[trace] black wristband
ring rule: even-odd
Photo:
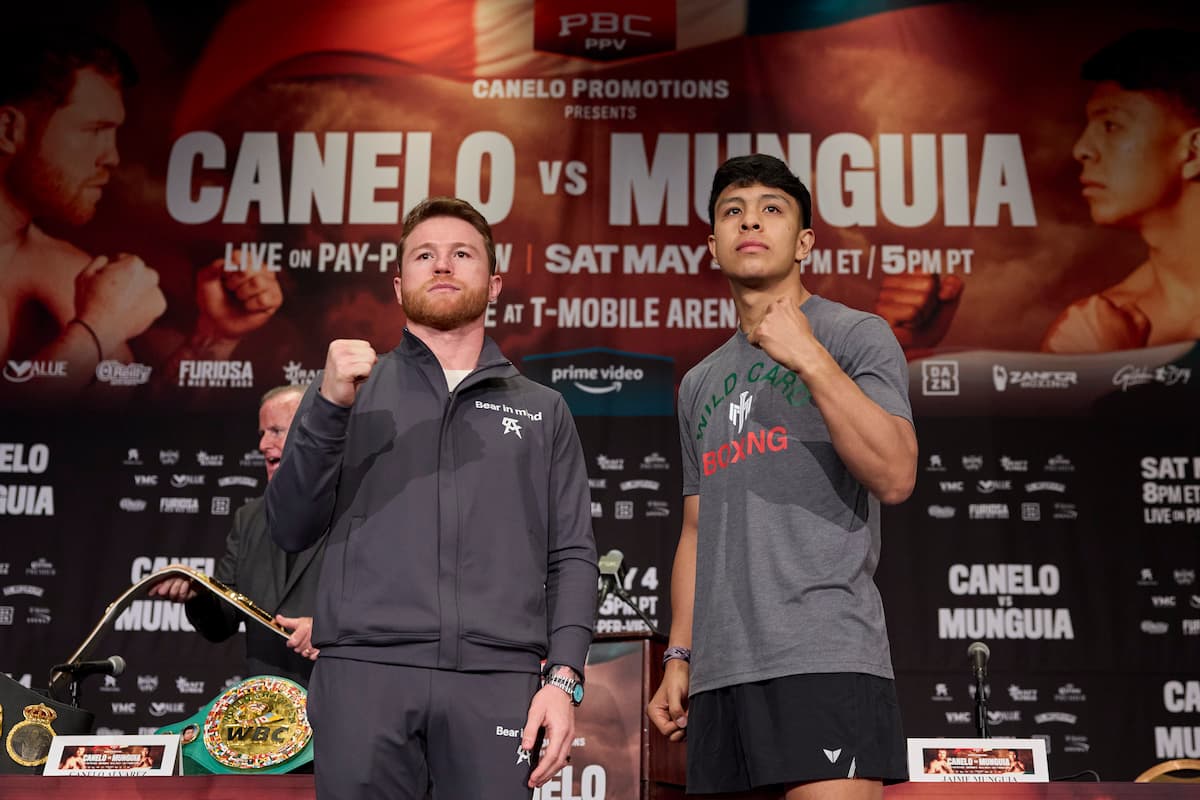
[[[75,317],[68,321],[67,325],[73,324],[77,324],[83,327],[90,335],[96,347],[98,363],[103,360],[103,350],[99,339],[93,328],[81,318]]]

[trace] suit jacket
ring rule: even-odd
[[[264,500],[260,497],[246,503],[235,512],[233,526],[226,540],[226,550],[216,567],[214,578],[242,593],[268,613],[293,617],[313,615],[318,582],[327,536],[322,536],[315,544],[296,555],[290,574],[287,568],[287,554],[274,543],[268,531]],[[246,661],[251,675],[266,674],[289,678],[306,687],[314,664],[288,648],[285,639],[254,622],[246,621]],[[244,616],[229,605],[206,592],[186,603],[185,612],[192,625],[209,641],[223,641],[236,633]]]

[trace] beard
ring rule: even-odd
[[[465,287],[452,295],[429,295],[423,286],[413,291],[402,290],[402,301],[404,310],[409,321],[434,329],[444,331],[452,330],[481,318],[486,311],[488,303],[488,286],[476,288]]]
[[[17,160],[13,165],[12,176],[19,196],[35,219],[48,219],[73,225],[80,225],[89,221],[95,216],[101,192],[87,193],[85,185],[81,182],[75,185],[60,168],[44,159],[37,157]],[[96,178],[103,177],[97,173]]]

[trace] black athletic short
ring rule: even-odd
[[[692,794],[735,792],[831,779],[861,778],[893,783],[908,780],[905,746],[894,681],[857,672],[796,675],[702,692],[689,699],[687,734],[687,793]]]

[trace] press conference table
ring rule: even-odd
[[[307,800],[314,797],[313,775],[243,776],[211,776],[116,778],[11,776],[0,776],[0,797],[4,800],[40,800],[66,798],[94,800],[258,800]],[[973,800],[1179,800],[1196,797],[1200,786],[1177,783],[1138,783],[956,784],[908,783],[884,789],[885,800],[947,800],[969,796]],[[541,800],[602,800],[597,799],[545,795]],[[634,800],[612,797],[603,800]]]

